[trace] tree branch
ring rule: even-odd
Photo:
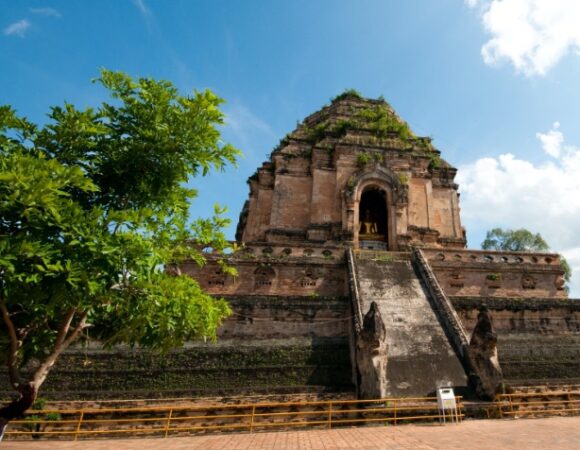
[[[69,330],[73,319],[76,312],[76,308],[72,307],[67,312],[67,314],[59,330],[55,343],[55,348],[59,347],[63,342]]]
[[[65,325],[69,331],[72,318],[69,319],[68,313],[64,323],[59,332],[59,336],[55,343],[54,350],[38,368],[35,372],[33,378],[33,382],[36,389],[39,389],[42,384],[45,380],[50,370],[62,352],[68,348],[79,336],[83,329],[87,327],[86,323],[88,315],[88,311],[86,311],[81,314],[79,322],[68,337],[65,338],[66,333],[62,334]]]
[[[75,328],[69,337],[64,341],[63,346],[63,350],[67,348],[76,340],[82,331],[83,329],[87,327],[87,323],[88,311],[85,311],[81,316],[79,323]]]
[[[17,366],[18,352],[21,346],[21,341],[18,341],[16,329],[4,302],[3,299],[0,303],[0,312],[8,333],[10,345],[6,363],[8,368],[11,385],[16,389],[23,383],[20,373]]]

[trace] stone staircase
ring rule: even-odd
[[[461,361],[447,335],[436,303],[431,299],[427,289],[413,266],[410,253],[374,252],[358,251],[353,259],[351,268],[354,272],[354,281],[356,285],[358,298],[357,303],[363,317],[368,311],[372,302],[376,302],[386,327],[387,355],[387,395],[397,397],[424,396],[434,395],[436,387],[451,384],[458,395],[468,394],[468,379]]]

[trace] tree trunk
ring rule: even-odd
[[[18,391],[20,395],[19,397],[0,409],[0,442],[2,439],[6,426],[10,421],[23,415],[35,402],[37,395],[37,389],[33,384],[29,383],[19,386]]]

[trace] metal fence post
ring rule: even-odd
[[[254,423],[255,413],[256,406],[254,404],[252,407],[251,421],[250,424],[250,433],[253,433],[253,427]]]
[[[328,428],[330,429],[332,426],[332,401],[329,401],[328,418]]]
[[[170,421],[171,423],[173,409],[171,408],[169,411],[168,417],[166,423],[164,434],[164,438],[167,438],[170,426]]]
[[[78,438],[78,437],[83,419],[84,417],[84,410],[81,410],[79,417],[79,418],[76,429],[74,441],[75,439],[75,442]]]

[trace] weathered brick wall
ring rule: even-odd
[[[62,356],[42,388],[40,396],[51,399],[87,399],[185,397],[215,395],[238,395],[256,393],[275,393],[321,391],[352,391],[348,341],[343,338],[298,339],[270,340],[222,340],[215,344],[189,344],[185,348],[163,355],[140,349],[119,348],[109,351],[94,348],[71,350]],[[0,375],[0,395],[7,397],[12,395],[5,372]]]
[[[350,301],[347,297],[309,297],[297,296],[293,297],[265,296],[235,296],[226,298],[234,312],[221,326],[219,332],[219,338],[255,339],[290,338],[302,337],[325,338],[335,337],[340,338],[348,338],[350,332],[352,317]]]
[[[182,272],[190,275],[199,281],[201,286],[210,293],[218,295],[296,296],[304,296],[314,298],[321,296],[329,297],[336,296],[342,297],[348,295],[348,289],[344,256],[344,248],[336,247],[293,245],[289,244],[281,246],[262,244],[256,244],[246,247],[228,259],[228,264],[236,268],[239,276],[224,275],[209,255],[207,265],[201,268],[194,263],[186,263],[181,268]]]
[[[476,323],[479,305],[486,304],[490,309],[495,328],[498,334],[498,352],[505,379],[512,383],[541,383],[545,381],[561,381],[578,382],[580,378],[580,300],[571,300],[536,298],[450,297],[469,334]]]
[[[472,250],[452,250],[425,248],[423,252],[434,272],[440,285],[448,296],[514,297],[524,297],[529,298],[542,297],[565,298],[563,272],[557,254],[547,253],[499,252],[494,251]]]
[[[352,319],[350,301],[347,297],[295,296],[225,296],[235,313],[219,328],[217,343],[190,343],[184,348],[162,355],[145,350],[120,347],[109,351],[93,346],[87,349],[81,347],[67,352],[60,359],[42,389],[42,396],[54,399],[152,398],[161,397],[223,395],[236,395],[256,393],[283,393],[317,391],[353,391],[349,343],[350,328]],[[7,374],[0,375],[0,395],[10,396]]]

